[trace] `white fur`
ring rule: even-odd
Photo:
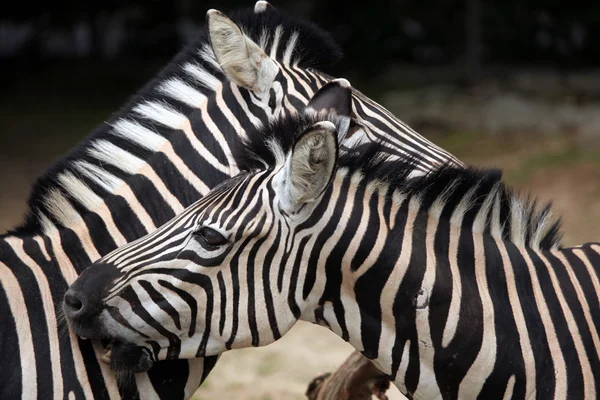
[[[72,172],[64,172],[59,175],[57,179],[62,187],[73,197],[88,210],[92,210],[99,205],[103,203],[103,200],[78,178]]]
[[[522,220],[525,215],[525,210],[523,204],[521,200],[517,198],[512,198],[510,202],[511,218],[511,241],[519,247],[523,247],[525,244],[525,234],[526,230],[525,221]]]
[[[43,213],[40,212],[39,215],[40,224],[42,228],[42,232],[46,235],[49,236],[52,234],[57,232],[57,229],[53,222]],[[75,272],[73,276],[76,276]],[[73,280],[74,281],[75,277]]]
[[[490,230],[493,237],[500,239],[502,238],[502,223],[500,215],[500,196],[497,191],[494,200],[494,205],[492,211],[491,226]]]
[[[274,33],[270,51],[269,55],[271,59],[277,59],[277,52],[281,38],[283,31],[282,27],[281,26],[277,26]]]
[[[183,70],[187,73],[203,86],[214,91],[218,90],[221,86],[221,81],[216,77],[207,71],[201,66],[195,63],[187,63],[183,66]]]
[[[209,43],[204,43],[206,44],[203,44],[201,49],[199,49],[198,53],[201,57],[201,58],[207,62],[214,68],[219,71],[222,71],[221,67],[217,61],[216,57],[212,48]]]
[[[149,101],[144,103],[136,105],[133,109],[134,112],[147,119],[173,129],[182,129],[185,125],[189,125],[189,121],[186,116],[166,105],[153,101]]]
[[[478,212],[473,224],[472,229],[473,233],[480,233],[484,232],[486,226],[486,222],[490,212],[492,208],[493,203],[496,197],[495,190],[491,190],[486,197]]]
[[[293,53],[298,40],[299,35],[297,31],[294,31],[290,36],[290,37],[286,46],[283,57],[283,64],[286,65],[290,65]]]
[[[158,91],[193,108],[199,108],[201,104],[207,102],[207,97],[202,93],[190,86],[180,79],[172,78],[162,83],[158,88]]]
[[[105,140],[97,140],[89,150],[89,154],[100,161],[114,166],[132,175],[136,173],[147,164],[142,160],[112,143]]]
[[[144,148],[154,152],[158,151],[160,148],[167,140],[163,137],[159,135],[135,121],[127,119],[119,119],[113,126],[112,134],[130,141]]]
[[[86,161],[79,160],[74,162],[73,167],[80,173],[107,191],[112,193],[117,190],[120,186],[126,184],[123,180],[108,172],[101,167],[90,163]]]
[[[45,205],[48,211],[58,222],[64,226],[68,226],[76,221],[80,221],[81,217],[72,205],[58,189],[51,189],[46,196],[44,200]]]
[[[22,360],[30,360],[30,362],[35,363],[36,355],[34,350],[32,332],[30,324],[30,318],[26,304],[24,295],[21,288],[22,286],[12,271],[4,263],[0,262],[0,285],[5,293],[8,301],[8,310],[4,309],[3,312],[9,315],[18,316],[18,318],[14,318],[16,338],[18,341],[19,345],[14,354]],[[21,362],[21,369],[20,373],[22,394],[22,400],[33,400],[38,398],[37,387],[37,368],[33,365]],[[49,370],[44,373],[48,374]]]

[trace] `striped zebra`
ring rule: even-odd
[[[65,294],[64,306],[69,321],[77,334],[112,338],[113,357],[126,364],[215,355],[230,349],[266,345],[280,338],[300,319],[324,325],[371,359],[411,399],[595,399],[600,378],[600,269],[600,243],[592,243],[570,248],[560,248],[559,224],[552,219],[549,206],[540,209],[534,201],[521,199],[502,183],[499,171],[443,166],[426,175],[410,177],[415,167],[409,160],[390,161],[377,143],[338,156],[338,138],[348,131],[344,118],[312,115],[285,119],[248,135],[246,144],[235,156],[241,173],[220,185],[159,230],[110,253],[86,270]],[[136,347],[136,357],[123,350]]]
[[[231,19],[216,11],[208,12],[207,29],[196,43],[183,51],[151,82],[129,101],[122,110],[93,132],[88,139],[39,179],[32,190],[29,213],[23,225],[0,237],[0,325],[0,399],[44,399],[189,398],[212,368],[217,359],[159,363],[151,370],[119,386],[114,372],[101,359],[107,343],[78,340],[74,334],[61,330],[60,305],[66,289],[89,264],[116,248],[155,230],[213,187],[238,172],[231,150],[246,133],[281,115],[295,114],[306,106],[317,111],[328,106],[328,99],[349,90],[345,81],[330,82],[332,78],[319,71],[337,59],[340,51],[328,34],[311,24],[288,16],[259,0],[254,10],[238,12]],[[346,106],[352,113],[353,143],[368,139],[386,141],[391,152],[401,156],[423,155],[420,170],[426,171],[443,162],[459,162],[415,133],[378,105],[354,90]]]

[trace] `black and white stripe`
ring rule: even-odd
[[[415,164],[390,160],[378,145],[370,145],[344,155],[336,164],[337,138],[346,129],[339,119],[320,117],[293,117],[249,136],[249,145],[236,157],[242,173],[221,185],[155,233],[112,252],[97,262],[70,289],[69,294],[80,297],[81,310],[66,309],[71,321],[82,333],[91,323],[116,340],[149,348],[156,360],[218,354],[230,348],[267,345],[285,334],[299,318],[327,326],[376,363],[410,398],[594,399],[600,382],[600,313],[600,243],[591,243],[571,248],[560,248],[558,223],[551,220],[549,206],[538,211],[535,202],[518,198],[501,181],[499,172],[445,166],[419,177],[411,177]],[[115,314],[128,321],[128,328],[115,321]],[[111,271],[109,280],[97,274],[102,270]],[[151,294],[161,289],[160,300]],[[288,133],[300,133],[293,141]]]
[[[87,140],[39,179],[32,191],[29,214],[23,225],[0,238],[0,305],[5,312],[2,317],[0,392],[1,398],[136,398],[188,398],[215,363],[215,358],[187,362],[159,363],[147,374],[136,375],[134,384],[118,389],[114,373],[98,359],[104,347],[96,342],[78,340],[73,334],[61,334],[59,311],[64,291],[89,264],[116,248],[155,230],[217,184],[239,171],[230,150],[252,130],[279,116],[298,113],[331,78],[318,71],[337,59],[337,48],[328,35],[312,25],[285,15],[259,2],[259,13],[241,12],[232,17],[269,57],[277,68],[277,75],[266,97],[235,84],[223,70],[205,32],[196,44],[181,52],[162,73],[130,100],[122,110],[95,131]],[[354,90],[352,100],[355,135],[352,140],[359,143],[367,138],[387,141],[398,155],[419,153],[424,156],[419,168],[425,172],[439,163],[457,161],[406,127],[378,105]]]

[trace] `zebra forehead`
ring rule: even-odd
[[[312,113],[299,113],[292,116],[284,117],[270,121],[267,125],[248,130],[246,139],[237,147],[233,148],[233,156],[240,170],[251,171],[257,171],[275,168],[282,165],[286,156],[292,148],[296,140],[305,130],[319,122],[326,121],[332,122],[336,126],[336,130],[343,136],[348,128],[348,118],[334,114],[325,115]]]

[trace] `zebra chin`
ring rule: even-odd
[[[154,359],[151,352],[148,348],[125,342],[116,340],[112,340],[106,348],[100,360],[110,365],[111,369],[118,375],[147,372],[154,364]]]

